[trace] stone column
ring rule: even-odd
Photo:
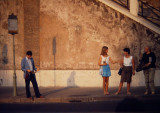
[[[31,50],[33,53],[33,57],[35,61],[35,65],[39,67],[40,63],[40,39],[39,35],[40,31],[39,28],[40,30],[40,0],[24,0],[24,49],[26,54],[26,51]]]
[[[138,6],[139,8],[138,0],[131,0],[129,1],[130,7],[130,13],[135,16],[138,16]]]

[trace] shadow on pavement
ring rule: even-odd
[[[127,98],[123,98],[125,99],[123,100],[118,104],[116,108],[116,112],[130,112],[130,111],[134,112],[138,111],[139,112],[144,111],[144,107],[142,102],[137,99],[133,97],[125,97]]]
[[[70,89],[72,87],[67,87],[59,89],[49,91],[41,94],[44,96],[45,97],[52,94],[63,91],[64,90]]]

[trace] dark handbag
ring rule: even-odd
[[[139,64],[136,69],[136,72],[139,72],[143,70],[147,69],[147,68],[144,63],[143,64]]]
[[[119,75],[122,75],[122,69],[124,68],[121,67],[118,72]]]
[[[29,78],[29,74],[26,70],[26,73],[25,80],[28,80]]]

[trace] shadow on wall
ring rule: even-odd
[[[67,83],[67,87],[77,87],[76,83],[75,85],[75,80],[76,72],[74,71],[72,71],[69,78],[68,77]]]
[[[2,61],[4,65],[8,64],[8,55],[7,57],[8,51],[8,47],[6,43],[3,47],[2,53],[3,59],[2,57]]]
[[[72,71],[67,81],[67,87],[59,89],[48,91],[44,93],[43,92],[43,96],[47,96],[60,92],[68,89],[72,87],[77,87],[75,83],[75,78],[76,72],[74,71]],[[55,81],[54,80],[54,82],[55,82]]]
[[[0,86],[4,85],[3,84],[3,79],[0,79]]]

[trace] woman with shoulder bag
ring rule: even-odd
[[[124,48],[123,52],[124,50],[124,57],[121,61],[121,67],[123,67],[122,70],[121,79],[118,91],[114,94],[118,95],[120,93],[124,82],[127,82],[127,94],[130,95],[131,95],[130,89],[130,85],[132,78],[132,74],[135,75],[135,64],[133,56],[130,55],[130,49],[128,48]]]

